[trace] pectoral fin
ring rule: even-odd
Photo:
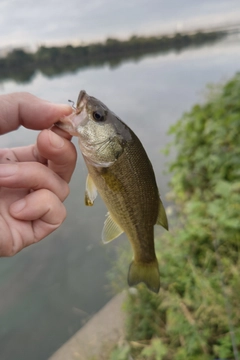
[[[108,216],[104,223],[104,225],[102,233],[102,240],[104,244],[105,244],[113,240],[119,236],[123,233],[123,231],[116,222],[112,219],[110,214],[108,212]]]
[[[88,174],[86,181],[85,199],[85,205],[88,206],[92,206],[96,197],[97,197],[97,189],[90,175]]]
[[[157,220],[156,224],[160,225],[166,229],[167,231],[168,229],[168,222],[165,210],[163,205],[160,199],[159,202],[159,211]]]

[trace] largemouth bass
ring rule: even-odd
[[[157,293],[160,287],[159,269],[154,247],[154,225],[159,224],[168,230],[168,223],[165,211],[160,198],[152,165],[140,141],[131,129],[100,101],[93,97],[88,95],[85,91],[81,91],[78,98],[76,107],[71,115],[61,119],[56,125],[73,135],[79,137],[79,145],[88,170],[88,174],[86,183],[85,202],[86,206],[92,206],[98,192],[107,206],[108,212],[102,232],[102,239],[104,243],[108,243],[125,232],[132,246],[134,258],[129,268],[128,277],[128,286],[134,286],[141,282],[145,283],[148,288]]]

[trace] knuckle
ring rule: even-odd
[[[19,250],[18,251],[17,247],[14,242],[9,242],[9,244],[7,244],[4,246],[0,246],[0,258],[3,257],[12,257],[17,254]]]
[[[67,216],[67,212],[65,207],[62,203],[62,214],[61,225],[63,223]]]
[[[70,188],[68,184],[64,181],[63,188],[63,194],[62,192],[63,200],[65,200],[67,198],[70,192]]]
[[[6,256],[8,257],[12,257],[16,255],[20,250],[16,248],[17,247],[13,245],[11,249],[10,248]]]
[[[64,139],[64,146],[60,149],[58,151],[58,157],[57,159],[60,165],[66,166],[70,164],[71,167],[73,162],[74,164],[76,161],[77,156],[77,152],[75,147],[71,141],[65,139],[61,137],[63,139]]]
[[[53,206],[50,211],[52,215],[51,219],[52,225],[54,225],[55,228],[58,228],[64,221],[66,219],[67,213],[65,206],[61,203],[57,205],[59,206]]]
[[[71,141],[68,141],[69,152],[69,156],[71,156],[72,161],[76,161],[77,155],[77,151],[74,145]]]

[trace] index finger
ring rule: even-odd
[[[29,93],[21,92],[19,93],[14,93],[0,96],[0,135],[16,129],[21,125],[27,128],[35,130],[40,130],[45,129],[51,127],[61,116],[68,115],[73,111],[69,105],[51,103],[45,100],[39,98]]]

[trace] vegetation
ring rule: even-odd
[[[147,54],[155,54],[167,52],[172,49],[178,51],[190,46],[199,46],[205,43],[216,41],[226,35],[227,31],[214,32],[204,33],[200,32],[193,34],[180,34],[178,33],[173,36],[161,36],[143,37],[133,36],[129,39],[124,41],[108,38],[105,43],[97,43],[77,46],[49,47],[42,46],[34,53],[27,52],[22,49],[16,49],[11,52],[5,57],[0,59],[0,80],[13,79],[19,82],[30,81],[36,71],[40,71],[47,76],[51,76],[69,71],[75,71],[81,68],[93,66],[102,66],[107,64],[114,68],[122,62],[131,59],[136,60]]]
[[[149,292],[144,285],[140,285],[135,292],[129,291],[128,301],[125,305],[128,316],[125,343],[113,351],[111,360],[182,360],[239,359],[240,343],[240,189],[240,72],[224,86],[212,89],[204,106],[196,105],[169,130],[175,139],[167,150],[177,149],[177,157],[170,165],[171,179],[171,194],[178,215],[170,220],[171,227],[169,234],[164,234],[162,238],[155,241],[161,276],[161,289],[158,295]],[[125,255],[120,255],[119,268]]]

